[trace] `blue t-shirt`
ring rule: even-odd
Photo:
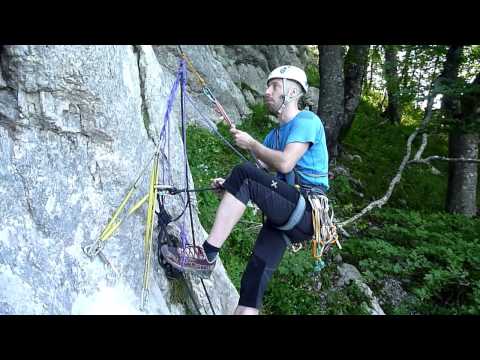
[[[323,125],[319,117],[311,111],[301,111],[292,120],[269,132],[266,137],[263,143],[265,146],[274,150],[284,151],[287,144],[295,142],[306,143],[310,144],[307,150],[297,163],[295,167],[295,171],[298,175],[301,184],[310,185],[322,185],[328,190],[329,186],[328,181],[328,154],[324,129]],[[278,172],[276,176],[283,180],[286,180],[286,175]]]

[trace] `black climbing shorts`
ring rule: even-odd
[[[276,228],[285,224],[289,219],[298,202],[299,196],[303,196],[296,188],[280,180],[260,169],[250,162],[246,162],[233,168],[223,185],[224,189],[246,205],[250,201],[256,204],[266,216],[266,220],[258,236],[254,246],[253,252],[242,277],[241,284],[239,305],[261,309],[264,293],[273,273],[277,268],[283,256],[287,246],[281,231]],[[293,244],[311,239],[313,235],[313,228],[311,210],[311,205],[307,199],[304,213],[298,224],[292,229],[284,232]]]

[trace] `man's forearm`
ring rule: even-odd
[[[259,142],[255,140],[252,145],[251,150],[257,158],[268,166],[269,170],[282,172],[285,162],[285,157],[283,152],[275,150],[270,149]]]

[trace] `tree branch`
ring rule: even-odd
[[[480,163],[480,159],[464,158],[450,158],[436,155],[434,156],[430,156],[426,158],[422,159],[417,159],[411,160],[407,163],[410,164],[425,164],[430,165],[430,161],[436,160],[454,162],[459,162],[476,163]]]
[[[337,225],[341,230],[345,226],[350,224],[357,220],[368,212],[377,207],[381,208],[388,201],[392,194],[395,187],[401,179],[402,174],[409,161],[411,155],[412,149],[411,149],[413,141],[421,130],[425,128],[432,116],[432,112],[433,102],[438,92],[440,80],[439,76],[432,85],[431,90],[428,96],[428,101],[424,117],[420,125],[409,137],[407,141],[407,152],[403,159],[395,176],[392,180],[385,195],[381,198],[372,202],[368,205],[359,213],[344,221],[337,223]],[[418,149],[420,150],[416,153],[421,155],[424,150]],[[424,142],[426,142],[426,138],[424,137]]]
[[[428,141],[428,135],[427,133],[423,133],[422,136],[422,143],[414,158],[414,160],[419,160],[421,159],[421,155],[422,155],[427,145]],[[413,160],[412,160],[408,162],[411,163]]]

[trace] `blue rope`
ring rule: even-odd
[[[194,252],[195,250],[195,237],[193,217],[192,207],[189,189],[188,168],[188,158],[186,148],[187,147],[186,140],[186,132],[185,109],[185,102],[186,88],[187,76],[186,65],[183,59],[181,63],[182,75],[182,81],[181,104],[182,126],[182,131],[184,146],[185,175],[186,186],[187,204],[189,207],[189,214],[193,245],[194,245]],[[209,295],[205,285],[203,279],[200,279],[211,309],[213,314],[216,315]],[[185,224],[185,217],[184,219],[184,226]],[[186,232],[185,237],[186,239]]]
[[[181,64],[176,76],[174,83],[170,92],[169,97],[167,103],[167,108],[164,116],[163,125],[161,130],[159,143],[159,147],[164,155],[165,159],[168,157],[165,154],[165,147],[168,137],[168,149],[170,149],[170,145],[169,138],[168,134],[170,133],[170,114],[171,114],[176,96],[176,94],[182,75],[181,68]],[[166,183],[165,182],[165,175],[168,174],[169,183],[173,182],[171,172],[168,166],[168,173],[165,170],[165,166],[163,161],[162,164],[162,182]],[[166,130],[168,126],[168,131]],[[163,144],[161,143],[163,139]]]
[[[185,120],[185,102],[183,94],[185,94],[186,90],[187,75],[186,70],[185,61],[182,59],[180,62],[179,71],[178,71],[181,77],[181,118],[182,130],[183,152],[183,157],[185,170],[184,181],[184,187],[187,191],[187,200],[185,204],[185,208],[189,205],[190,215],[191,215],[190,197],[188,195],[189,182],[188,179],[188,162],[186,148]],[[182,267],[185,263],[186,258],[185,251],[188,244],[188,235],[186,231],[186,216],[184,216],[180,231],[181,247],[184,251],[182,251],[181,262]],[[192,242],[195,242],[194,238]],[[193,233],[193,227],[192,230]]]

